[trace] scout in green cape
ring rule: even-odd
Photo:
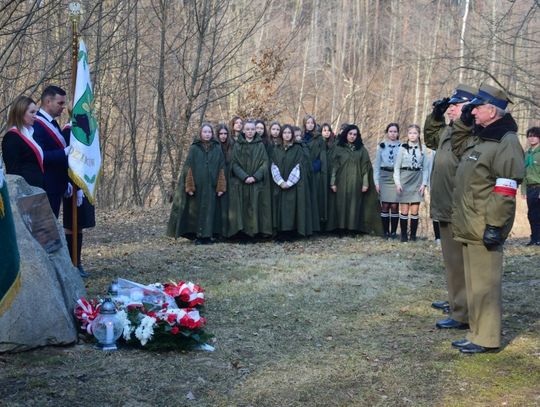
[[[331,125],[327,123],[323,123],[321,127],[321,136],[325,143],[326,154],[327,160],[327,169],[322,186],[326,191],[327,196],[330,192],[329,191],[330,179],[332,164],[332,155],[336,145],[336,137],[332,129]],[[321,219],[321,231],[326,231],[327,229],[326,221]],[[328,205],[328,196],[326,199],[326,209]]]
[[[234,144],[240,137],[243,137],[242,131],[244,123],[243,122],[242,118],[238,116],[233,116],[230,123],[231,135]]]
[[[311,209],[309,203],[309,191],[307,187],[306,176],[309,171],[309,163],[305,161],[302,145],[293,139],[293,127],[285,124],[281,131],[281,144],[274,148],[271,159],[271,170],[273,181],[273,188],[272,192],[274,229],[278,234],[279,239],[287,239],[296,235],[303,236],[308,236],[312,234],[312,224]]]
[[[266,146],[267,152],[269,157],[271,157],[272,151],[273,149],[281,144],[281,125],[277,122],[272,122],[270,126],[270,135],[268,144]]]
[[[260,138],[255,135],[255,122],[249,121],[244,126],[244,137],[239,137],[233,148],[231,167],[231,182],[229,192],[229,225],[228,236],[231,237],[239,234],[243,234],[252,237],[256,235],[272,235],[272,215],[271,208],[269,162],[265,147]]]
[[[255,122],[256,135],[259,137],[265,146],[269,144],[269,138],[266,126],[263,120],[257,119]]]
[[[326,143],[317,130],[317,126],[313,116],[307,114],[303,121],[303,139],[309,148],[313,177],[313,194],[316,198],[317,202],[318,216],[317,224],[315,225],[315,230],[320,230],[320,223],[326,223],[328,217],[327,213],[328,201],[328,187],[327,180],[328,172]]]
[[[234,142],[230,133],[229,129],[225,123],[220,123],[216,128],[217,139],[221,147],[225,161],[225,171],[226,185],[230,185],[231,161]],[[218,201],[218,212],[221,213],[221,236],[228,236],[229,203],[229,192],[225,192]]]
[[[189,150],[187,158],[174,195],[173,204],[167,229],[167,235],[176,238],[180,236],[195,240],[195,244],[206,244],[211,243],[211,238],[221,234],[221,214],[218,209],[218,201],[227,189],[225,174],[225,160],[219,144],[213,137],[213,128],[208,124],[203,124],[200,134],[194,141]]]
[[[382,234],[382,225],[379,217],[380,207],[373,180],[372,168],[368,153],[363,144],[359,130],[356,125],[347,125],[340,135],[333,156],[333,162],[330,183],[331,193],[329,197],[328,224],[328,230],[347,230],[356,232]]]

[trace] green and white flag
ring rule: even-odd
[[[20,288],[21,280],[19,269],[20,265],[20,259],[11,209],[7,183],[4,176],[2,167],[0,165],[0,316],[10,307]]]
[[[97,121],[94,112],[94,96],[90,76],[87,51],[84,42],[80,40],[79,47],[76,82],[73,108],[70,144],[73,148],[68,157],[69,169],[69,174],[72,179],[84,192],[90,202],[95,205],[96,190],[101,168],[101,156]]]

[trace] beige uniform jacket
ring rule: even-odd
[[[456,173],[456,185],[453,196],[453,211],[452,218],[454,239],[464,243],[481,244],[486,224],[502,228],[502,237],[506,238],[511,230],[514,220],[516,204],[515,196],[504,195],[493,190],[497,179],[501,178],[514,180],[520,182],[524,176],[524,154],[515,131],[509,131],[503,132],[505,123],[511,121],[517,131],[517,125],[508,113],[500,120],[504,122],[494,124],[495,131],[487,132],[492,125],[486,127],[476,140],[476,144],[472,144],[464,153]]]

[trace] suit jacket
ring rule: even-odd
[[[61,130],[56,128],[51,124],[48,126],[42,122],[51,123],[38,111],[37,117],[34,123],[34,138],[44,151],[44,188],[47,193],[54,194],[63,194],[67,188],[67,184],[69,180],[67,171],[68,167],[68,160],[64,151],[65,146],[62,141]]]
[[[44,174],[37,154],[24,140],[19,134],[14,131],[8,131],[5,135],[2,141],[2,154],[4,162],[6,166],[6,173],[22,176],[26,181],[30,185],[42,188],[44,187]]]

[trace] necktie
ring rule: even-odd
[[[53,125],[54,126],[60,131],[61,131],[61,129],[58,123],[54,118],[51,122]]]

